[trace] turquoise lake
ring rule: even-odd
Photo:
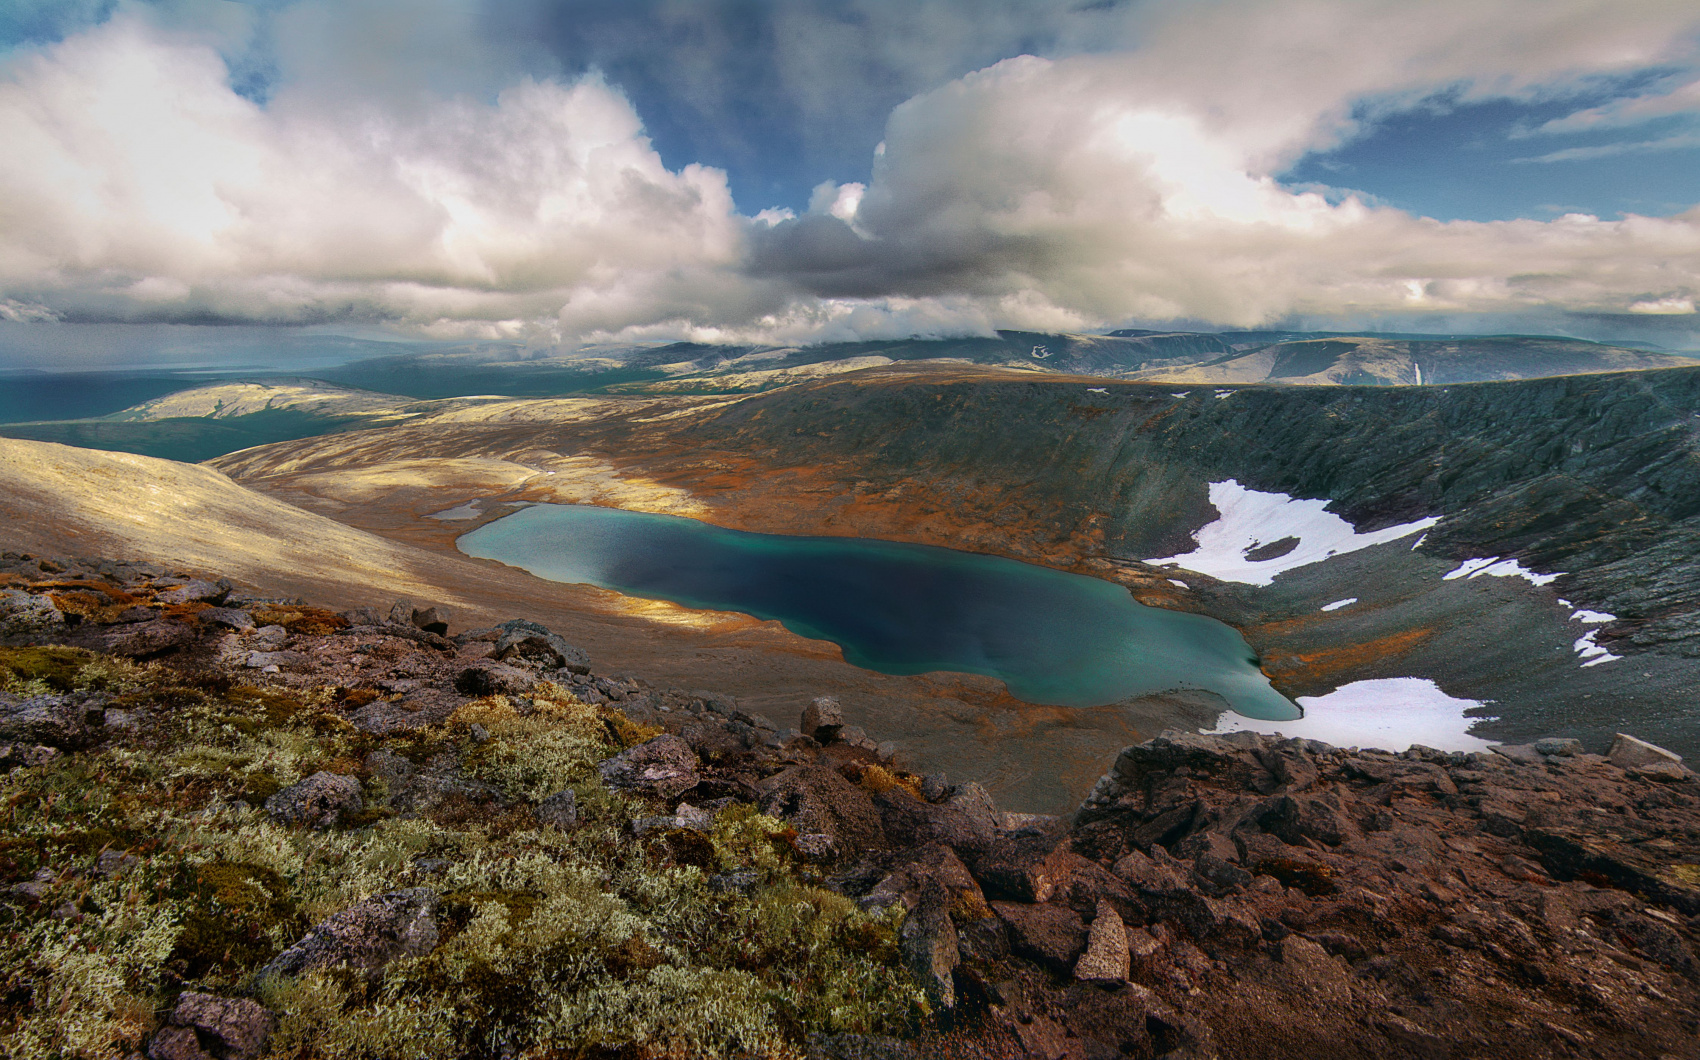
[[[1266,721],[1298,718],[1301,710],[1270,687],[1251,648],[1234,629],[1208,617],[1142,606],[1124,588],[1102,580],[1002,558],[935,547],[868,539],[757,534],[720,528],[696,520],[592,506],[537,504],[483,526],[458,539],[460,551],[474,557],[497,560],[551,581],[581,583],[694,608],[739,612],[778,622],[799,635],[836,643],[851,664],[894,675],[956,670],[999,678],[1022,701],[1087,708],[1167,690],[1205,690],[1221,696],[1237,713]]]

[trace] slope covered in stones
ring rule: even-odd
[[[0,1037],[9,1056],[66,1057],[413,1057],[1152,1058],[1683,1056],[1700,1044],[1700,781],[1670,754],[1625,737],[1604,757],[1561,739],[1473,754],[1342,750],[1310,741],[1172,733],[1123,750],[1074,815],[1002,814],[972,779],[909,773],[898,751],[849,725],[830,698],[773,722],[730,698],[597,675],[595,661],[532,621],[459,631],[435,608],[329,610],[250,594],[211,573],[105,561],[50,563],[8,552],[0,610],[0,919]]]

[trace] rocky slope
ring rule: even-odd
[[[1700,1049],[1700,780],[1666,752],[1623,737],[1602,757],[1561,739],[1473,754],[1344,750],[1306,741],[1171,734],[1123,749],[1078,811],[1064,818],[1000,813],[979,784],[906,771],[899,751],[848,725],[830,698],[773,722],[729,698],[596,675],[593,660],[534,622],[459,631],[435,608],[331,611],[250,595],[215,577],[132,563],[47,561],[6,553],[0,679],[3,965],[0,1032],[13,1056],[120,1056],[144,1046],[152,1060],[323,1056],[862,1057],[1680,1057]]]

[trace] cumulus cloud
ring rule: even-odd
[[[430,336],[779,341],[985,332],[997,326],[1072,331],[1135,318],[1248,326],[1291,317],[1558,312],[1683,316],[1700,296],[1700,208],[1666,218],[1438,222],[1369,202],[1289,189],[1275,178],[1294,159],[1337,142],[1374,115],[1444,91],[1452,99],[1563,94],[1589,79],[1690,62],[1700,14],[1689,0],[1604,7],[1590,0],[1193,2],[1094,8],[1094,39],[1051,40],[1061,58],[1013,57],[913,96],[890,112],[869,172],[818,186],[806,211],[739,212],[717,168],[663,165],[628,97],[598,74],[552,79],[543,66],[497,90],[498,72],[532,67],[509,51],[482,52],[460,77],[433,74],[433,62],[363,61],[360,47],[315,66],[307,42],[333,33],[338,7],[317,0],[286,8],[273,29],[279,71],[263,104],[238,93],[217,45],[128,12],[49,47],[12,57],[0,77],[0,307],[4,320],[379,321]],[[383,0],[361,0],[350,25],[382,24]],[[421,55],[439,54],[453,34],[419,31]]]
[[[1080,320],[1191,318],[1252,326],[1293,313],[1498,312],[1541,306],[1582,311],[1624,311],[1633,303],[1688,295],[1700,287],[1700,213],[1610,221],[1575,215],[1550,222],[1443,223],[1361,203],[1287,190],[1256,164],[1269,145],[1261,133],[1245,139],[1142,92],[1109,57],[1010,60],[905,103],[893,115],[871,181],[848,219],[820,209],[754,235],[755,272],[798,282],[822,297],[932,296],[963,292],[998,304],[1025,295],[1027,317],[1069,314]]]
[[[722,272],[739,258],[741,226],[720,172],[695,165],[669,172],[646,140],[639,119],[621,93],[591,75],[568,84],[522,80],[488,102],[455,96],[422,108],[385,108],[356,97],[340,104],[281,95],[263,107],[231,91],[224,62],[210,46],[162,34],[137,18],[121,18],[13,63],[0,90],[0,210],[0,284],[12,300],[48,306],[67,318],[308,322],[349,316],[500,331],[556,316],[574,303],[619,305],[628,318],[646,302],[690,302],[693,274]]]

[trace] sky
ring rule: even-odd
[[[674,340],[781,343],[1128,326],[1553,333],[1700,347],[1700,7],[1691,0],[974,0],[154,0],[9,0],[0,6],[0,342],[47,364],[105,344],[146,360],[151,335],[266,334],[509,341],[535,346]]]

